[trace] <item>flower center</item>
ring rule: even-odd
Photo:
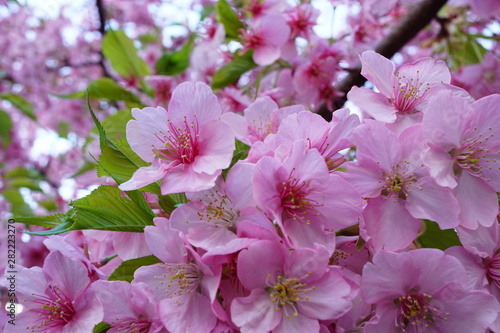
[[[489,140],[495,136],[492,133],[492,127],[488,128],[486,133],[477,133],[477,127],[473,128],[473,138],[469,138],[458,150],[452,150],[451,153],[455,155],[456,164],[454,170],[456,174],[460,173],[463,168],[471,174],[477,177],[485,178],[483,174],[483,170],[485,167],[489,169],[500,167],[500,165],[495,158],[487,158],[490,153],[489,144],[490,146]]]
[[[298,311],[296,307],[297,302],[306,300],[310,300],[306,293],[317,288],[314,286],[309,287],[307,283],[303,283],[297,278],[287,278],[283,275],[279,275],[275,283],[266,289],[273,303],[276,303],[276,311],[284,309],[286,318],[294,317],[298,316]],[[272,276],[268,273],[268,279]],[[290,308],[292,313],[290,316]]]
[[[450,314],[444,312],[439,308],[431,304],[432,296],[428,294],[424,293],[422,294],[412,294],[400,297],[394,300],[394,303],[400,307],[400,311],[395,323],[395,327],[400,327],[402,332],[407,332],[408,327],[413,332],[420,332],[422,331],[438,319],[447,320],[447,318]]]
[[[390,173],[386,174],[385,178],[385,182],[382,180],[378,180],[381,185],[377,188],[381,191],[381,195],[388,197],[392,195],[396,201],[397,198],[406,199],[408,195],[411,191],[411,185],[416,182],[415,176],[413,173],[409,173],[398,165],[393,165]]]
[[[310,197],[309,189],[310,181],[303,181],[294,177],[290,173],[289,179],[282,183],[281,195],[280,195],[283,208],[286,214],[294,220],[305,223],[309,225],[311,221],[306,216],[315,213],[320,215],[315,208],[324,206]]]
[[[223,194],[217,190],[212,190],[208,193],[204,195],[206,199],[200,199],[199,201],[206,206],[205,213],[198,212],[197,214],[201,221],[214,225],[216,228],[221,226],[230,229],[232,228],[239,215],[238,211],[235,210],[231,202],[225,194]]]
[[[169,121],[168,124],[168,129],[167,133],[160,132],[155,134],[158,139],[162,142],[163,147],[157,148],[153,146],[153,150],[158,158],[168,160],[176,161],[181,164],[189,164],[193,162],[197,156],[199,151],[198,143],[199,129],[197,121],[188,122],[187,117],[184,117],[183,127],[179,126],[177,127]]]
[[[59,287],[50,285],[46,291],[47,295],[38,295],[40,297],[33,300],[32,302],[39,306],[28,310],[38,314],[39,319],[34,322],[35,325],[27,328],[33,332],[45,332],[49,331],[53,328],[60,328],[62,327],[72,320],[75,313],[72,302],[61,290]]]
[[[391,101],[398,110],[403,113],[410,112],[414,110],[416,106],[417,106],[421,103],[427,92],[430,88],[430,84],[428,83],[421,82],[419,76],[419,70],[416,73],[416,78],[408,78],[404,76],[400,76],[399,72],[396,72],[395,75],[398,81],[397,85],[393,86],[394,92],[394,99]]]
[[[165,273],[160,276],[154,276],[154,279],[158,279],[160,283],[154,288],[162,288],[169,297],[178,297],[196,291],[200,282],[200,273],[196,266],[192,264],[182,263],[167,263],[158,265],[165,268]],[[180,304],[179,300],[176,302]]]

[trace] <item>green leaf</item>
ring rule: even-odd
[[[31,207],[27,204],[18,189],[8,189],[3,191],[3,195],[6,200],[11,204],[11,213],[15,216],[25,216],[33,214]]]
[[[150,256],[143,257],[124,261],[115,270],[108,279],[110,281],[114,281],[118,280],[131,282],[133,280],[135,271],[139,268],[143,266],[147,266],[156,264],[161,262],[161,260],[151,254]]]
[[[9,115],[9,114],[4,111],[0,109],[0,137],[2,141],[2,145],[5,150],[8,147],[12,140],[11,136],[11,132],[12,126],[13,124]]]
[[[116,72],[117,72],[125,78],[141,78],[150,74],[150,70],[146,62],[137,55],[137,50],[132,40],[126,36],[124,32],[120,30],[108,30],[102,42],[102,51],[104,55],[111,63]]]
[[[127,90],[118,84],[113,80],[109,78],[100,78],[89,83],[86,91],[82,91],[64,95],[58,94],[53,94],[59,98],[70,99],[78,99],[85,98],[88,93],[89,98],[94,99],[105,99],[111,101],[122,101],[129,102],[142,106],[141,102],[138,96]]]
[[[93,333],[104,333],[108,331],[112,326],[106,323],[102,322],[98,324],[94,327]]]
[[[23,97],[17,94],[9,93],[2,93],[4,94],[0,94],[0,99],[2,99],[6,100],[12,104],[12,105],[18,109],[24,114],[30,118],[36,121],[36,117],[34,113],[34,109],[32,104]]]
[[[155,66],[156,72],[161,75],[173,76],[181,74],[189,67],[190,55],[193,48],[194,40],[195,36],[193,33],[190,37],[189,41],[179,51],[168,53],[163,54],[158,60]]]
[[[146,165],[145,161],[140,165],[133,161],[119,148],[115,144],[106,134],[103,127],[95,115],[89,103],[88,105],[89,110],[98,130],[101,152],[100,158],[98,162],[99,167],[98,170],[98,175],[101,176],[108,175],[114,178],[119,184],[125,180],[129,180],[134,172],[141,166]],[[130,148],[129,154],[133,153]]]
[[[224,26],[226,33],[226,37],[237,39],[241,29],[245,28],[243,24],[240,20],[237,15],[230,6],[226,0],[218,0],[215,9],[216,15],[215,13],[216,20]]]
[[[24,167],[15,167],[4,174],[4,178],[12,179],[21,177],[25,177],[35,179],[42,179],[38,170],[34,169],[28,169]]]
[[[443,250],[453,246],[460,246],[461,244],[456,232],[454,229],[441,230],[437,224],[437,223],[428,220],[424,220],[426,228],[424,234],[417,239],[418,243],[425,248],[435,248]]]
[[[52,215],[43,216],[21,217],[17,217],[15,218],[16,222],[26,223],[27,224],[40,226],[49,228],[53,228],[58,226],[64,223],[66,218],[66,214],[54,214]]]
[[[215,11],[215,6],[211,5],[205,5],[202,9],[200,13],[200,22],[202,21]]]
[[[74,208],[75,230],[89,229],[121,231],[136,232],[143,232],[144,227],[148,225],[154,225],[153,220],[155,215],[148,206],[140,205],[133,201],[121,196],[121,192],[117,187],[104,185],[99,187],[86,197],[73,201],[70,205]],[[137,194],[142,196],[141,192],[135,191],[128,191]]]
[[[482,62],[485,54],[489,51],[481,45],[472,35],[466,34],[462,34],[457,38],[448,40],[448,51],[452,69],[455,70],[463,66],[477,64]]]
[[[252,56],[253,54],[253,50],[248,50],[245,54],[241,55],[235,55],[233,59],[227,64],[221,68],[214,74],[212,84],[212,89],[221,89],[229,85],[238,81],[241,75],[257,66],[253,60]]]
[[[130,179],[135,171],[140,167],[147,165],[130,147],[125,138],[114,142],[108,137],[102,125],[97,118],[91,107],[88,101],[88,107],[95,124],[98,130],[100,143],[101,153],[98,163],[98,176],[110,175],[118,184]],[[153,183],[140,189],[146,191],[156,194],[161,194],[159,185],[157,183]]]
[[[57,132],[59,136],[63,138],[67,138],[67,137],[69,133],[69,123],[65,121],[62,121],[58,123],[58,128]]]
[[[23,187],[35,191],[43,192],[39,185],[39,181],[31,179],[32,178],[23,177],[19,177],[11,180],[8,184],[10,187],[19,188]]]
[[[40,200],[42,201],[38,201],[38,204],[43,207],[48,211],[53,211],[57,210],[57,206],[55,202],[56,201],[50,200]]]
[[[159,203],[162,208],[166,213],[171,214],[174,209],[178,207],[178,206],[188,202],[188,200],[184,193],[173,193],[175,194],[163,195],[159,196]]]
[[[224,179],[226,178],[227,174],[232,167],[240,160],[241,160],[245,159],[248,155],[248,151],[250,150],[250,147],[242,142],[238,140],[236,140],[235,149],[231,162],[230,166],[222,171],[222,175]]]
[[[128,110],[120,110],[114,114],[107,117],[102,121],[102,125],[105,132],[107,136],[113,140],[118,140],[126,138],[126,126],[129,121],[133,119],[132,114],[130,109]]]
[[[49,235],[56,234],[72,230],[83,230],[88,229],[114,231],[139,232],[143,232],[145,226],[153,225],[153,219],[155,215],[150,208],[145,202],[143,195],[138,191],[128,191],[134,199],[130,200],[122,196],[120,191],[117,187],[102,185],[93,191],[86,197],[76,200],[70,203],[71,209],[65,214],[58,214],[41,217],[16,217],[16,221],[24,223],[48,227],[54,229],[38,232],[30,232],[31,234],[40,235]],[[143,201],[138,200],[138,196],[142,197]]]

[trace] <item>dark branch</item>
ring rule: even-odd
[[[101,34],[101,35],[103,39],[106,33],[106,13],[103,2],[102,0],[96,0],[96,4],[99,20],[99,29],[98,29]],[[100,68],[101,67],[103,72],[103,76],[112,78],[111,77],[111,75],[107,69],[104,62],[104,56],[101,49],[101,51],[99,52],[100,56],[99,61]]]
[[[375,51],[384,56],[390,58],[412,39],[436,17],[439,10],[446,4],[447,0],[425,0],[412,7],[406,16],[402,18],[399,22],[383,40],[376,46]],[[332,99],[334,110],[341,108],[347,100],[347,94],[353,86],[362,86],[366,80],[361,74],[361,66],[354,69],[341,81],[335,85],[335,89],[343,94],[339,97]],[[332,113],[323,103],[316,112],[329,121],[332,117]]]
[[[102,36],[104,36],[106,31],[105,29],[106,25],[106,17],[104,5],[102,0],[96,0],[96,5],[98,13],[99,21],[99,32],[100,32]]]

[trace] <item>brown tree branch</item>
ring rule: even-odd
[[[439,10],[446,4],[447,0],[425,0],[412,7],[406,16],[402,18],[399,22],[381,42],[376,46],[375,51],[385,57],[390,58],[412,39],[435,18]],[[335,89],[342,94],[332,100],[334,110],[341,108],[347,100],[347,94],[353,86],[362,86],[366,80],[361,74],[361,64],[354,69],[341,81],[335,85]],[[327,107],[324,102],[318,109],[317,113],[330,122],[332,116],[332,112]]]
[[[106,12],[104,7],[103,0],[96,0],[95,2],[98,14],[99,20],[99,29],[98,29],[101,34],[101,35],[103,39],[106,33]],[[104,56],[101,49],[100,49],[99,54],[100,58],[98,63],[100,67],[101,67],[103,72],[103,76],[111,78],[111,75],[107,69],[104,62]]]

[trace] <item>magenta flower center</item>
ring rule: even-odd
[[[412,294],[395,299],[394,303],[401,309],[395,323],[395,327],[401,328],[401,332],[408,332],[409,329],[412,332],[422,332],[438,319],[447,320],[447,318],[450,314],[431,304],[432,296],[428,294],[425,293],[421,294]]]
[[[408,78],[404,76],[400,77],[398,72],[394,73],[398,80],[397,85],[393,86],[394,92],[394,99],[391,101],[396,108],[398,110],[403,113],[413,111],[422,101],[426,93],[430,88],[430,84],[428,83],[421,82],[419,78],[419,71],[417,72],[416,78]]]
[[[224,227],[228,229],[233,228],[234,223],[238,217],[238,211],[235,210],[231,202],[225,194],[223,194],[217,190],[214,190],[204,196],[207,198],[205,200],[201,199],[199,201],[206,205],[206,209],[204,213],[198,212],[197,214],[201,221],[208,223],[216,227]]]
[[[199,138],[199,129],[197,121],[188,122],[186,116],[183,123],[183,126],[177,126],[169,121],[167,134],[162,132],[155,134],[157,138],[161,141],[163,146],[160,148],[153,147],[153,150],[158,158],[167,160],[176,161],[180,164],[189,164],[193,162],[198,155],[199,151],[198,136]]]
[[[263,45],[264,45],[264,41],[262,37],[258,34],[251,34],[247,32],[243,29],[240,30],[242,37],[242,41],[245,46],[244,47],[242,51],[242,52],[247,50],[250,49],[254,49],[258,48]]]
[[[393,196],[395,200],[398,198],[402,199],[406,199],[408,195],[411,191],[411,185],[416,182],[415,175],[405,170],[398,165],[393,165],[390,173],[386,174],[384,180],[378,180],[381,185],[377,188],[381,191],[381,195],[388,197]]]
[[[500,254],[496,254],[493,258],[491,258],[487,264],[487,274],[490,280],[499,288],[500,288]]]
[[[276,282],[265,289],[268,292],[272,302],[276,304],[275,310],[280,311],[284,309],[286,318],[289,318],[298,316],[298,312],[296,304],[301,301],[309,301],[308,292],[317,288],[314,286],[308,286],[308,284],[300,282],[301,279],[295,278],[287,278],[283,275],[279,275]],[[268,273],[268,279],[272,276]],[[310,271],[308,274],[312,274]]]
[[[495,136],[492,133],[492,127],[488,128],[487,133],[477,133],[478,128],[474,127],[473,130],[474,137],[467,140],[458,150],[455,157],[458,169],[456,168],[455,173],[459,173],[463,168],[476,177],[486,178],[483,175],[483,168],[486,167],[490,169],[494,167],[498,168],[500,166],[494,158],[489,159],[488,156],[490,152],[489,145],[489,140]]]
[[[71,321],[75,313],[72,301],[69,297],[65,295],[59,287],[49,285],[47,291],[47,295],[37,295],[37,298],[31,301],[35,306],[28,310],[37,313],[39,318],[34,322],[34,326],[26,328],[34,332],[47,332],[54,328],[61,328]]]
[[[303,181],[290,175],[289,179],[282,183],[281,193],[280,197],[281,197],[282,206],[287,215],[294,220],[305,223],[309,225],[311,221],[307,219],[307,215],[314,214],[320,215],[315,208],[324,206],[310,197],[309,189],[308,189],[310,181]]]

